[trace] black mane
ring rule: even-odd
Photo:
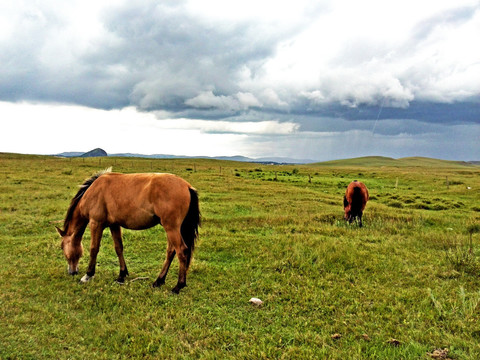
[[[77,193],[72,199],[68,209],[66,217],[64,221],[64,231],[67,231],[69,225],[73,217],[74,210],[75,210],[79,202],[85,193],[92,184],[97,179],[102,175],[106,173],[111,172],[111,168],[109,168],[104,170],[97,173],[88,179],[84,181]]]

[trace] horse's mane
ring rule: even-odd
[[[108,173],[112,171],[111,167],[108,168],[97,173],[92,176],[84,181],[77,193],[72,199],[68,209],[66,217],[64,221],[64,231],[67,230],[70,223],[73,218],[73,214],[79,202],[85,193],[95,180],[99,178],[102,174]]]

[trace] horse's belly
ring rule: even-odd
[[[119,217],[113,217],[109,222],[117,224],[124,228],[134,230],[141,230],[149,228],[154,226],[160,223],[160,219],[156,215],[142,212],[138,213],[135,212],[128,215]]]

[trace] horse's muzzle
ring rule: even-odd
[[[77,275],[78,273],[78,268],[72,269],[69,265],[68,270],[69,275]]]

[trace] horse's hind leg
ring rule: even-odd
[[[165,281],[166,275],[171,262],[176,253],[179,261],[179,272],[177,285],[171,291],[178,294],[180,290],[186,286],[187,258],[186,251],[187,253],[187,247],[183,241],[180,233],[180,229],[167,229],[167,239],[168,243],[167,248],[167,257],[161,272],[159,276],[152,286],[156,287],[162,285]]]
[[[187,267],[188,262],[187,257],[187,253],[188,249],[183,240],[180,234],[180,231],[178,231],[178,236],[176,232],[176,238],[176,251],[177,257],[179,261],[179,268],[178,281],[176,285],[172,290],[172,292],[178,294],[180,290],[186,286],[186,276],[188,268]]]
[[[167,242],[167,247],[166,258],[163,265],[162,269],[158,277],[152,286],[155,287],[159,287],[165,283],[166,276],[168,272],[170,266],[175,256],[175,251],[174,247],[169,243],[171,242]]]
[[[125,280],[125,277],[129,275],[127,267],[124,259],[123,252],[123,243],[121,235],[121,230],[120,226],[116,225],[111,225],[110,229],[114,242],[115,250],[119,260],[120,268],[120,272],[118,277],[116,281],[119,283],[123,284]]]

